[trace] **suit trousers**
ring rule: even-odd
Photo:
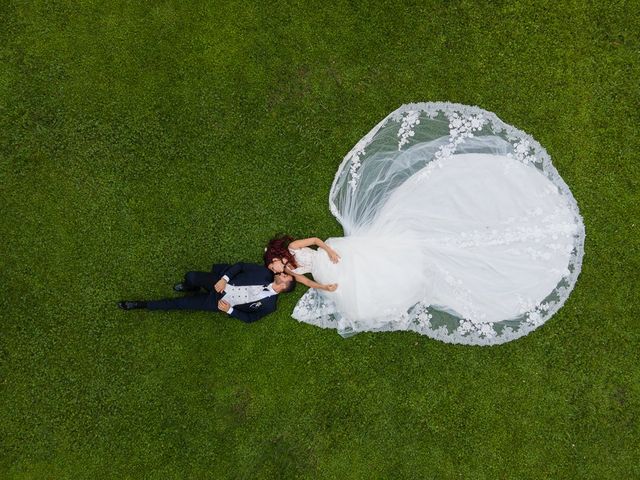
[[[193,294],[176,298],[170,298],[152,301],[147,301],[147,309],[152,310],[194,310],[211,311],[215,312],[219,311],[217,304],[222,295],[217,293],[214,289],[214,285],[220,278],[219,272],[207,272],[191,271],[186,273],[183,283],[186,287],[199,287]]]

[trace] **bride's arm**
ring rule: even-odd
[[[320,284],[310,279],[303,275],[294,273],[288,269],[286,269],[285,272],[290,275],[293,276],[296,281],[297,282],[306,286],[310,288],[314,288],[322,290],[330,291],[331,292],[336,290],[338,284],[328,284],[326,285]]]
[[[293,241],[289,244],[289,248],[294,250],[305,247],[314,246],[321,248],[326,251],[330,259],[333,263],[337,263],[341,257],[334,250],[323,241],[315,236],[311,238],[303,239]]]

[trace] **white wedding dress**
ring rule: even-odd
[[[298,303],[292,316],[303,322],[336,329],[344,337],[363,331],[412,330],[447,342],[486,345],[502,343],[527,334],[550,318],[565,302],[579,274],[583,254],[584,228],[575,200],[542,147],[528,135],[500,121],[494,114],[474,107],[444,103],[405,104],[380,122],[345,158],[336,175],[330,194],[330,209],[344,228],[345,236],[326,240],[343,258],[334,265],[323,250],[304,249],[295,252],[301,271],[311,272],[319,283],[339,283],[336,292],[309,290]]]

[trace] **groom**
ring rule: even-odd
[[[201,310],[217,312],[221,311],[246,323],[254,322],[276,310],[277,294],[292,291],[295,287],[296,283],[292,276],[283,273],[273,274],[271,270],[260,265],[247,263],[237,263],[233,265],[223,264],[214,264],[211,272],[203,272],[191,271],[186,274],[183,282],[175,285],[174,290],[178,292],[193,292],[193,295],[175,298],[152,301],[123,301],[118,303],[118,307],[127,310],[145,308],[151,310]]]

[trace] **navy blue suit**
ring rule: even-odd
[[[215,292],[214,285],[224,274],[230,278],[228,284],[238,286],[252,286],[257,285],[266,286],[273,282],[273,273],[265,267],[260,265],[240,262],[233,265],[223,264],[214,264],[211,272],[201,272],[191,271],[186,274],[183,284],[188,287],[197,287],[207,292],[199,291],[192,295],[181,297],[147,302],[147,308],[153,310],[169,310],[173,309],[186,310],[200,310],[218,312],[218,301],[226,294]],[[251,323],[276,310],[277,295],[272,295],[255,302],[233,306],[232,316],[246,323]]]

